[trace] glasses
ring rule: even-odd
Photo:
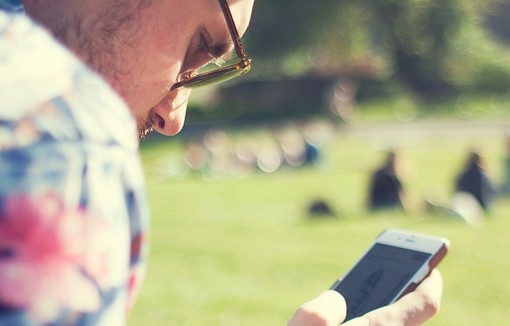
[[[240,60],[238,63],[201,73],[195,74],[186,74],[177,82],[171,87],[172,91],[181,87],[192,88],[220,83],[247,73],[251,68],[251,60],[247,56],[242,43],[230,10],[228,5],[227,0],[218,0],[224,15],[229,31],[232,38],[237,56]]]

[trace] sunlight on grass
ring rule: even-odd
[[[440,267],[445,281],[445,290],[442,311],[427,325],[501,325],[507,323],[507,307],[510,302],[510,254],[507,248],[508,240],[510,201],[504,198],[496,201],[490,215],[481,226],[475,228],[446,214],[430,214],[423,211],[423,198],[433,198],[447,205],[451,193],[453,177],[460,167],[470,146],[475,145],[482,148],[490,175],[496,180],[501,177],[504,154],[504,140],[497,134],[479,134],[453,133],[443,137],[421,135],[416,129],[413,138],[387,133],[382,128],[380,134],[342,132],[323,147],[324,161],[322,167],[280,171],[273,174],[257,173],[242,178],[206,179],[194,174],[179,179],[161,178],[155,171],[155,162],[162,156],[179,153],[181,147],[175,143],[163,143],[143,149],[143,154],[153,218],[151,236],[151,254],[146,283],[130,319],[130,325],[284,325],[296,307],[328,288],[359,256],[383,228],[396,227],[443,236],[452,240],[452,250]],[[405,157],[405,185],[413,203],[412,216],[397,211],[369,215],[363,207],[368,172],[378,164],[388,143],[398,147]],[[336,218],[310,219],[306,213],[307,206],[315,197],[327,200],[338,214]],[[381,142],[381,134],[391,141],[385,144]]]

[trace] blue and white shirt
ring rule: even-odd
[[[127,312],[133,301],[144,272],[149,218],[142,170],[139,156],[135,122],[125,104],[102,79],[92,72],[41,28],[24,15],[12,15],[0,10],[0,325],[125,325]],[[12,5],[14,9],[20,1],[0,0],[0,6]]]
[[[4,10],[10,12],[23,12],[24,10],[23,5],[23,1],[21,0],[0,0],[0,10]]]

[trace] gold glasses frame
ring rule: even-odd
[[[237,63],[209,71],[188,76],[184,76],[171,87],[171,90],[175,90],[182,87],[189,88],[193,88],[208,85],[220,83],[245,74],[251,70],[251,60],[247,56],[229,7],[227,1],[228,0],[218,0],[226,21],[234,46],[237,57],[241,60]]]

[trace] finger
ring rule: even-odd
[[[414,292],[423,292],[429,295],[431,300],[435,302],[439,305],[440,303],[443,291],[443,281],[441,273],[437,269],[433,269],[430,274],[417,288]]]
[[[344,298],[337,292],[332,290],[329,290],[322,293],[316,298],[302,305],[295,313],[289,322],[287,326],[337,326],[345,319],[346,313],[346,306]]]
[[[443,282],[442,277],[438,270],[434,269],[426,279],[412,292],[403,297],[394,304],[400,310],[406,312],[401,315],[404,321],[404,325],[420,325],[433,316],[439,311],[443,288]]]
[[[433,316],[439,311],[442,294],[443,284],[441,274],[435,268],[430,274],[414,291],[409,293],[393,304],[373,311],[356,320],[352,320],[348,325],[386,325],[384,324],[398,325],[413,326],[422,324]]]

